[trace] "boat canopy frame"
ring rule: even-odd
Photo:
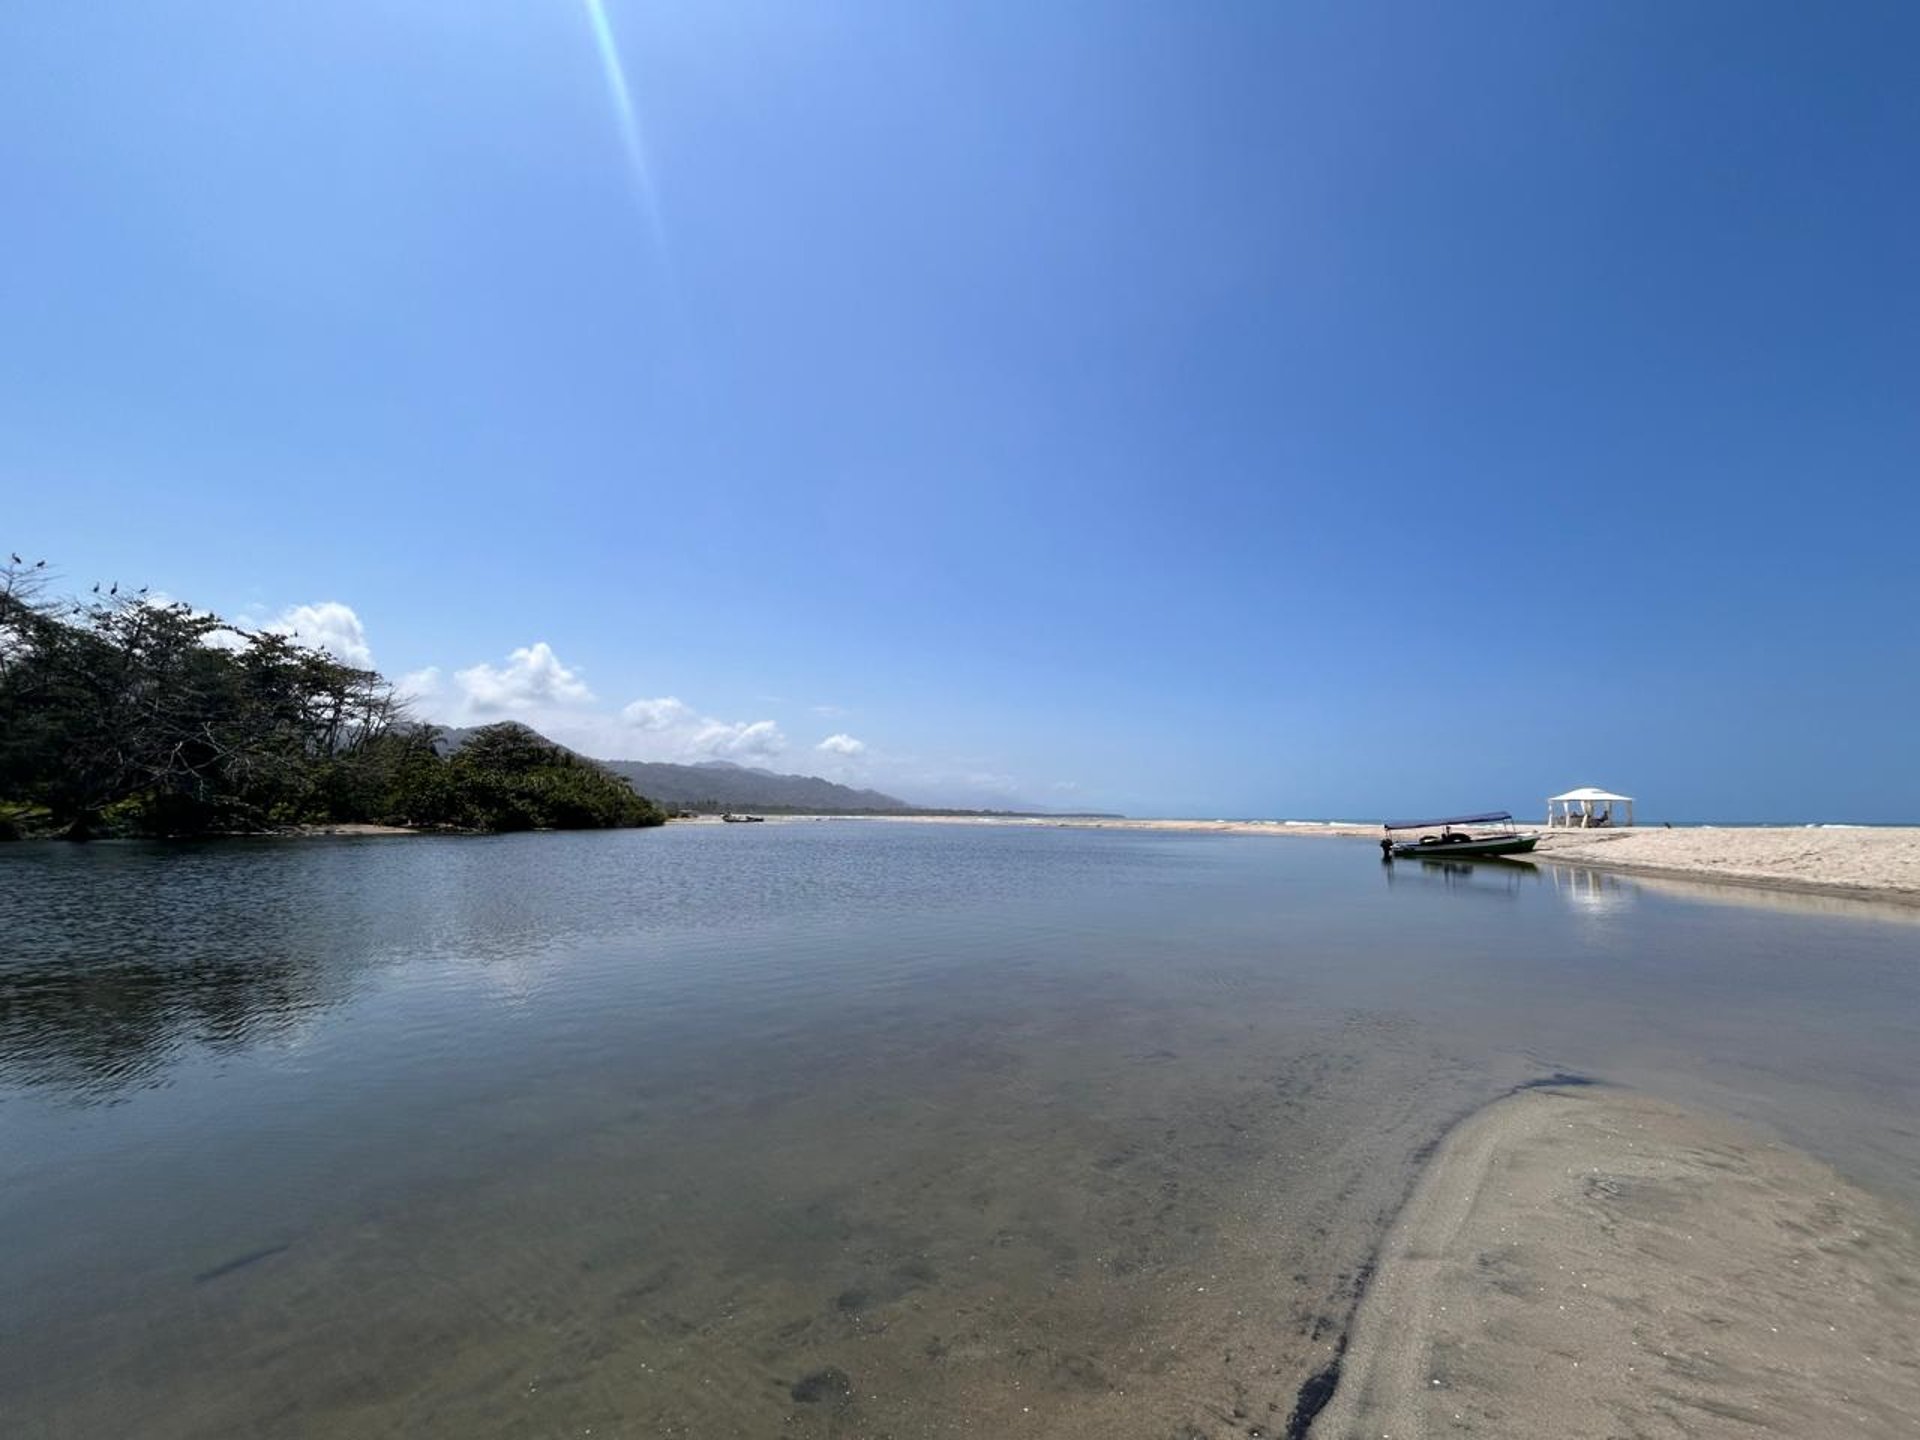
[[[1388,831],[1447,827],[1478,824],[1514,823],[1511,812],[1485,812],[1479,814],[1416,820],[1401,820],[1384,822],[1384,828]]]

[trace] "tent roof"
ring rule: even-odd
[[[1549,802],[1572,801],[1630,802],[1632,797],[1602,790],[1595,787],[1580,787],[1561,794],[1549,797]]]
[[[1386,830],[1397,830],[1472,824],[1486,824],[1511,821],[1512,817],[1509,812],[1484,812],[1476,814],[1418,820],[1398,820],[1383,823]]]

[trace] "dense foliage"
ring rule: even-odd
[[[434,727],[412,723],[383,678],[275,633],[249,631],[183,605],[114,594],[78,602],[47,597],[44,565],[0,564],[0,837],[24,833],[177,835],[259,830],[299,824],[367,822],[482,830],[658,825],[665,815],[620,779],[513,723],[485,727],[450,755]]]

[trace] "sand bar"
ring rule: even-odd
[[[1920,827],[1689,827],[1550,832],[1534,855],[1540,860],[1621,870],[1627,872],[1809,890],[1818,893],[1855,893],[1920,905]]]
[[[1448,1135],[1392,1228],[1352,1326],[1337,1389],[1308,1432],[1316,1440],[1437,1436],[1913,1436],[1920,1411],[1920,1221],[1855,1187],[1815,1160],[1717,1118],[1611,1088],[1529,1090],[1484,1109]]]

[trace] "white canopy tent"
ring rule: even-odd
[[[1548,798],[1548,828],[1589,828],[1619,825],[1633,826],[1633,798],[1592,787],[1582,787]],[[1615,805],[1625,805],[1625,820],[1619,819],[1615,810]]]

